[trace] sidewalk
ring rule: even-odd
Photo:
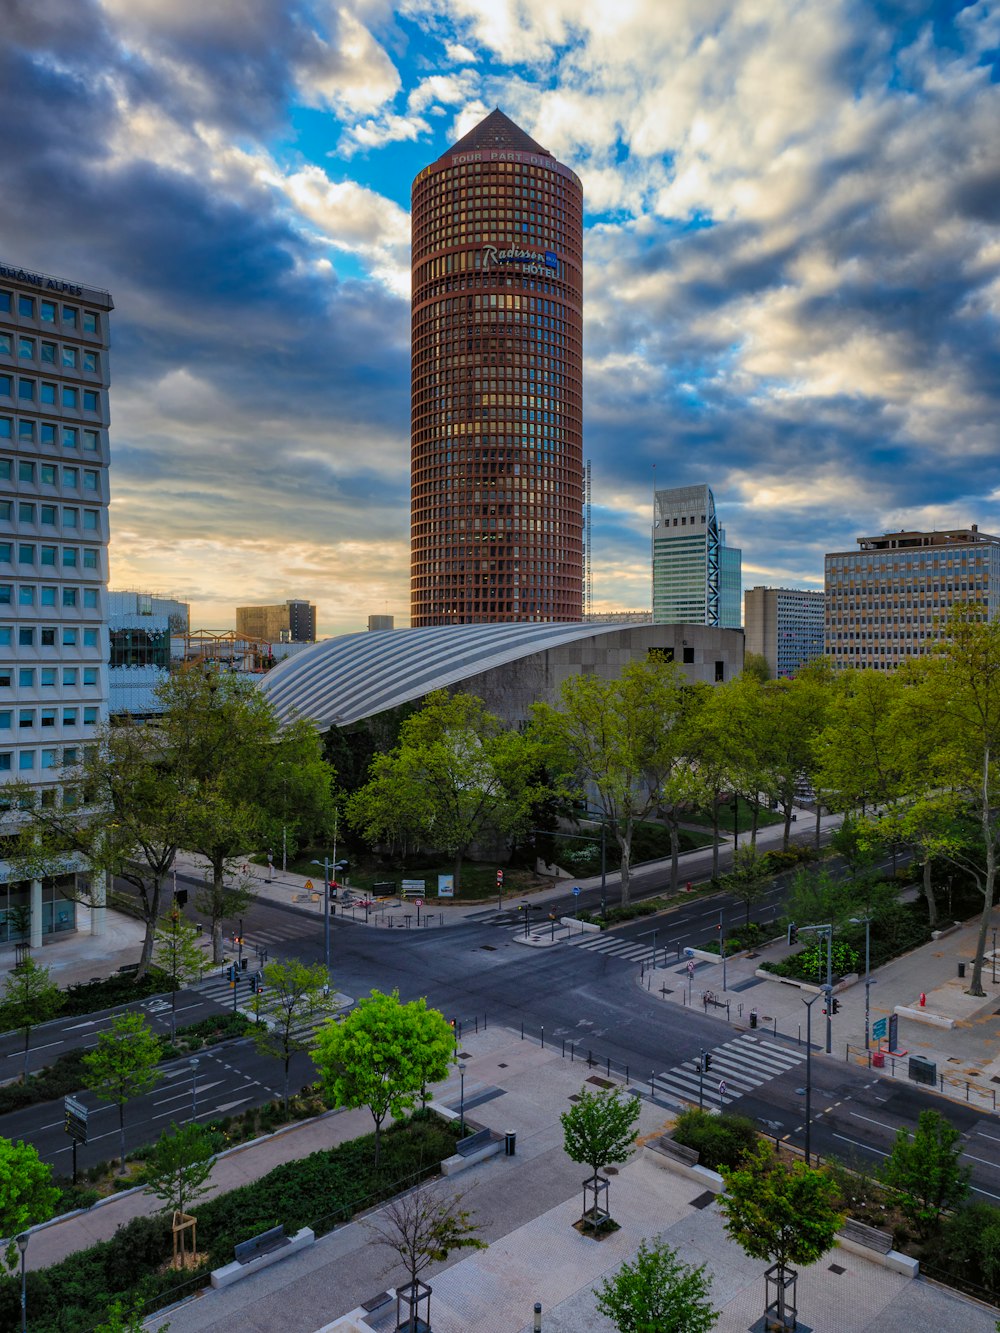
[[[887,1056],[883,1073],[909,1082],[907,1053],[934,1061],[950,1095],[993,1110],[997,1084],[990,1081],[1000,1070],[1000,954],[994,983],[990,961],[983,969],[984,999],[966,995],[978,938],[978,923],[973,921],[893,961],[874,972],[870,992],[871,1023],[898,1010],[898,1060]],[[703,1007],[704,992],[730,1001],[730,1024],[743,1031],[749,1028],[751,1010],[756,1010],[759,1027],[806,1042],[806,999],[815,993],[779,981],[757,978],[756,971],[764,961],[779,961],[800,946],[788,946],[783,940],[758,950],[755,958],[728,959],[724,989],[722,964],[696,961],[692,976],[684,959],[645,971],[639,984],[667,1004]],[[841,1011],[833,1019],[833,1052],[837,1059],[851,1058],[865,1065],[865,989],[863,972],[856,983],[837,993]],[[812,1036],[814,1047],[824,1045],[826,1022],[821,1001],[812,1008]],[[725,1009],[709,1005],[706,1011],[726,1020]],[[958,979],[958,963],[966,963],[966,979]]]
[[[501,1133],[517,1132],[517,1156],[499,1156],[435,1186],[445,1197],[462,1190],[490,1248],[453,1259],[424,1275],[433,1287],[432,1312],[435,1333],[530,1333],[534,1301],[541,1301],[545,1333],[612,1333],[612,1325],[595,1313],[593,1286],[634,1256],[640,1240],[662,1234],[686,1262],[707,1263],[713,1279],[712,1295],[721,1312],[718,1333],[742,1333],[763,1313],[765,1263],[749,1260],[725,1236],[718,1206],[696,1186],[638,1154],[613,1177],[609,1206],[622,1229],[598,1244],[571,1228],[581,1209],[581,1183],[587,1170],[565,1158],[558,1116],[581,1089],[586,1072],[506,1030],[493,1029],[463,1043],[466,1106],[468,1120]],[[222,1333],[236,1326],[250,1331],[383,1333],[390,1327],[393,1301],[366,1316],[361,1306],[405,1278],[375,1247],[362,1221],[330,1233],[309,1249],[227,1290],[208,1292],[150,1321],[151,1330],[169,1320],[171,1333]],[[799,1276],[799,1304],[804,1323],[816,1333],[912,1333],[913,1327],[932,1328],[938,1333],[993,1333],[996,1314],[925,1281],[909,1279],[839,1249]],[[640,1107],[640,1135],[655,1136],[667,1126],[662,1110],[644,1101]],[[458,1109],[459,1081],[455,1076],[439,1093],[439,1101]]]

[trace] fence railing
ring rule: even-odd
[[[986,1087],[947,1072],[938,1072],[933,1083],[915,1078],[910,1074],[910,1056],[857,1047],[847,1042],[845,1049],[845,1061],[870,1069],[880,1069],[894,1078],[905,1079],[909,1083],[932,1088],[941,1094],[979,1106],[989,1107],[994,1113],[997,1108],[997,1087]],[[881,1054],[881,1064],[876,1060]]]

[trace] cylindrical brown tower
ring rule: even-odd
[[[497,109],[414,180],[412,195],[411,496],[411,624],[416,627],[449,623],[581,620],[583,587],[582,338],[582,189],[579,179]]]

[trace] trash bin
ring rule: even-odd
[[[885,1054],[881,1051],[876,1051],[872,1053],[872,1066],[879,1069],[884,1068],[885,1062]]]
[[[756,1029],[758,1025],[758,1016],[756,1010],[752,1010],[749,1015],[750,1025],[750,1029]]]
[[[966,963],[959,962],[957,967],[958,979],[964,979],[966,971]]]
[[[511,1157],[515,1155],[516,1143],[516,1132],[506,1132],[504,1136],[505,1142],[505,1156]]]

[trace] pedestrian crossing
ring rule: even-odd
[[[590,952],[619,958],[636,964],[653,961],[654,952],[651,944],[637,941],[633,938],[623,938],[607,932],[598,934],[589,932],[570,933],[569,928],[556,924],[554,938],[569,946],[579,948]],[[509,914],[503,914],[485,923],[509,927],[512,937],[522,936],[525,931],[523,918],[512,924]],[[552,923],[542,916],[539,920],[530,922],[530,933],[548,938]],[[656,951],[662,961],[664,951],[660,949]]]
[[[225,975],[209,978],[189,988],[205,999],[215,1001],[220,1007],[233,1011],[233,989]],[[312,1020],[292,1024],[291,1033],[298,1040],[308,1042],[329,1017],[343,1011],[340,1006],[350,1005],[349,997],[334,992],[331,996],[331,1001],[334,1006],[329,1014],[325,1014]],[[236,989],[236,1010],[253,1019],[258,1017],[253,1005],[254,997],[247,979],[250,973],[243,973]],[[277,1013],[277,1008],[267,1003],[266,991],[261,1006],[260,1021],[266,1021],[270,1015]]]
[[[756,1088],[796,1067],[806,1060],[806,1052],[785,1047],[766,1038],[748,1034],[743,1034],[730,1041],[709,1050],[710,1068],[700,1079],[698,1068],[700,1056],[695,1057],[654,1077],[654,1093],[667,1093],[689,1103],[698,1104],[700,1083],[704,1105],[708,1107],[728,1106]]]

